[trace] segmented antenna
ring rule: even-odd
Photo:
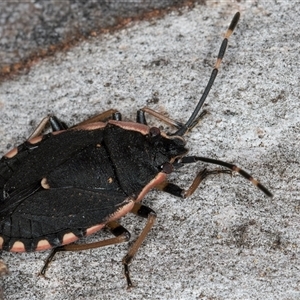
[[[226,32],[225,37],[221,45],[216,63],[212,72],[210,78],[202,96],[201,97],[194,111],[189,119],[186,123],[185,125],[184,125],[172,135],[176,135],[183,136],[187,131],[193,127],[193,124],[210,91],[213,84],[218,73],[219,68],[227,48],[228,40],[231,35],[233,32],[238,22],[240,17],[240,13],[238,11],[234,16]]]

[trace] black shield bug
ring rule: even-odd
[[[239,11],[234,17],[223,40],[214,69],[202,96],[190,117],[185,124],[170,119],[148,108],[138,110],[136,122],[122,122],[120,113],[115,110],[110,110],[69,128],[53,115],[45,118],[28,140],[2,157],[0,161],[0,249],[13,252],[34,251],[52,249],[40,274],[44,275],[49,264],[57,251],[74,251],[95,248],[127,241],[131,234],[119,224],[118,219],[130,212],[147,219],[146,225],[123,259],[124,269],[128,287],[132,286],[128,266],[154,223],[156,216],[154,211],[140,202],[150,189],[157,188],[178,197],[186,198],[195,191],[203,179],[212,174],[237,172],[242,176],[249,180],[268,196],[273,196],[264,186],[243,170],[232,164],[218,160],[196,156],[186,156],[187,152],[183,136],[198,123],[203,114],[200,110],[213,84],[226,49],[229,38],[237,24],[240,16]],[[167,181],[167,175],[186,164],[193,163],[199,161],[222,166],[228,169],[206,170],[199,172],[188,189],[183,189]],[[73,244],[79,238],[96,232],[105,227],[116,237],[94,243],[84,244]],[[147,126],[145,112],[177,128],[173,134],[167,134],[154,127]],[[40,135],[49,122],[54,132],[44,135]]]

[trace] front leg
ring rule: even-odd
[[[178,129],[180,129],[184,128],[184,124],[180,122],[173,120],[167,117],[162,114],[155,111],[147,107],[145,107],[142,109],[137,111],[137,116],[136,121],[137,123],[141,123],[147,125],[146,119],[145,116],[145,112],[153,116],[169,125],[173,126]],[[196,126],[204,116],[208,113],[206,110],[203,110],[201,114],[194,120],[189,128],[189,130]]]
[[[231,176],[232,172],[230,170],[218,169],[213,170],[209,170],[205,169],[199,172],[188,189],[187,190],[183,189],[177,185],[169,182],[166,182],[159,186],[157,188],[172,195],[182,198],[186,198],[193,194],[203,180],[210,175],[214,175],[223,173],[226,174],[230,174]]]

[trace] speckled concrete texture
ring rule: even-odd
[[[9,265],[10,275],[0,279],[5,299],[290,299],[300,299],[300,261],[299,257],[300,235],[300,184],[299,175],[300,115],[299,92],[300,6],[288,1],[222,1],[218,3],[209,0],[206,5],[168,15],[161,19],[138,23],[113,34],[92,38],[67,52],[58,54],[38,64],[27,74],[1,84],[0,91],[0,148],[3,154],[23,141],[46,114],[53,113],[71,125],[97,113],[113,107],[121,111],[125,119],[134,119],[136,110],[146,105],[173,118],[184,122],[189,116],[209,78],[224,33],[235,11],[241,11],[241,19],[232,37],[218,77],[205,106],[209,113],[186,137],[191,154],[216,158],[239,165],[260,179],[275,195],[271,200],[241,177],[222,175],[208,178],[189,199],[182,200],[157,191],[150,192],[143,201],[158,213],[157,222],[131,264],[131,274],[135,287],[127,292],[121,261],[129,246],[125,244],[75,253],[58,253],[48,272],[48,280],[36,276],[48,252],[21,254],[2,252],[2,258]],[[197,172],[208,165],[198,163],[186,167],[170,176],[170,181],[187,188]],[[132,234],[132,241],[136,238],[145,222],[133,216],[122,218],[121,222]],[[87,240],[94,241],[110,235],[100,232]],[[160,125],[156,120],[151,119],[151,124]]]
[[[181,6],[185,0],[130,0],[126,1],[112,0],[105,0],[99,1],[91,0],[79,1],[36,0],[32,1],[0,1],[0,78],[2,67],[23,61],[33,57],[50,47],[52,50],[60,44],[64,44],[68,41],[75,41],[83,38],[102,30],[117,26],[127,18],[138,18],[147,13],[172,7]]]

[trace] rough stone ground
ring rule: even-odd
[[[139,23],[115,33],[91,39],[68,51],[41,62],[24,75],[2,84],[0,90],[0,148],[3,154],[26,138],[41,118],[52,112],[72,125],[96,113],[113,107],[119,109],[125,118],[134,119],[136,110],[146,105],[175,119],[185,121],[196,103],[208,79],[224,33],[234,13],[239,10],[243,16],[232,38],[219,75],[207,101],[206,109],[211,113],[186,136],[191,153],[237,163],[257,177],[275,194],[270,200],[240,176],[218,176],[208,179],[189,199],[183,200],[155,191],[148,194],[144,202],[158,213],[157,222],[131,265],[132,279],[136,286],[128,292],[123,278],[121,261],[128,248],[127,244],[76,253],[58,254],[48,272],[49,281],[36,276],[42,266],[47,253],[32,253],[26,254],[2,253],[2,258],[9,265],[10,275],[0,279],[4,299],[296,299],[300,299],[299,216],[300,207],[299,152],[300,115],[299,92],[300,7],[292,2],[263,1],[219,2],[207,1],[207,5],[166,16],[162,19]],[[170,176],[172,181],[186,188],[197,172],[204,166],[198,162]],[[145,222],[129,215],[121,221],[132,233],[133,239],[137,236]],[[102,239],[107,234],[99,233],[88,240]]]

